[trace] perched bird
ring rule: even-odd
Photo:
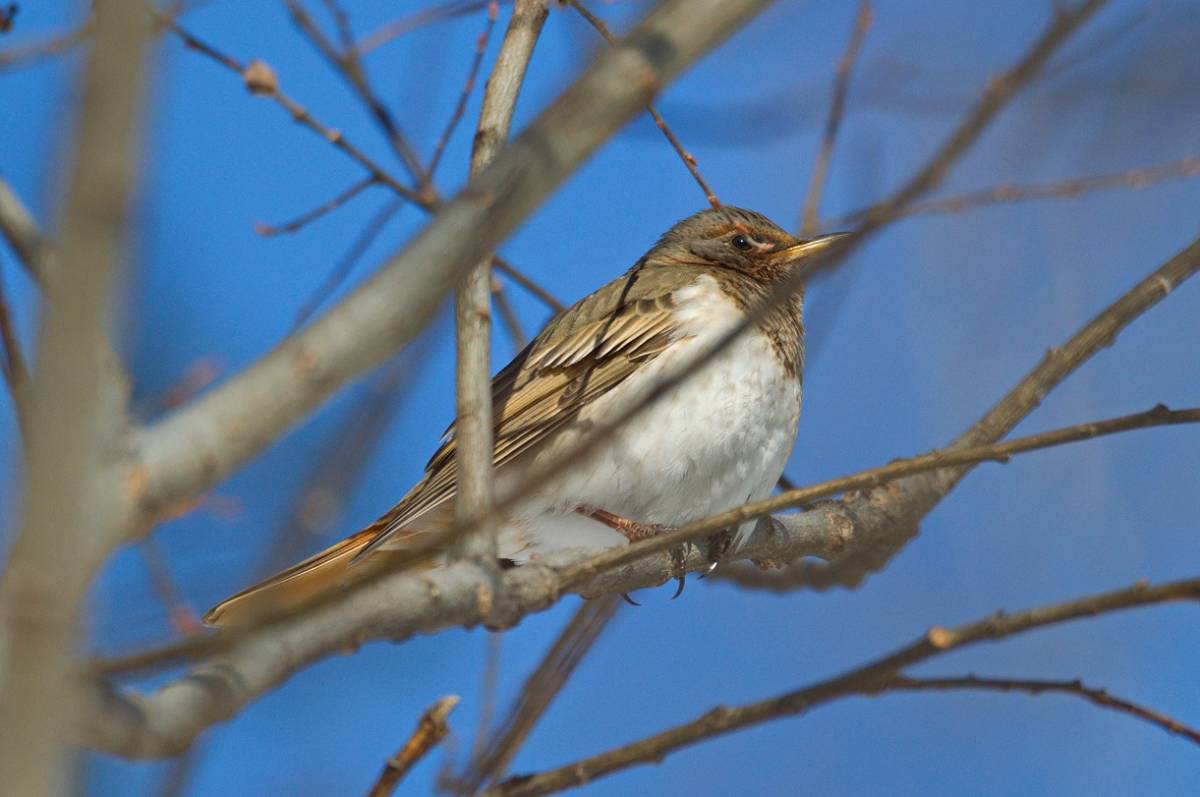
[[[615,419],[649,393],[664,374],[673,373],[706,352],[800,264],[839,236],[799,240],[758,213],[731,207],[704,210],[674,225],[628,272],[557,315],[493,381],[496,492],[501,496],[515,488],[523,473],[568,452],[594,428]],[[506,515],[498,525],[499,556],[516,565],[566,547],[611,547],[766,497],[779,479],[794,442],[800,411],[804,337],[800,295],[794,294],[768,312],[730,346]],[[204,621],[221,627],[288,609],[386,563],[387,555],[453,523],[456,489],[455,436],[452,424],[426,468],[424,478],[375,523],[318,554],[216,606]],[[753,523],[736,530],[733,547],[742,545]]]

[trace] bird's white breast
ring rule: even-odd
[[[800,410],[800,380],[787,372],[766,336],[752,327],[701,369],[665,394],[520,509],[516,525],[501,537],[501,552],[520,560],[561,547],[621,545],[625,539],[599,523],[573,512],[579,506],[600,509],[640,522],[678,526],[767,496],[780,476],[794,442]],[[641,400],[667,374],[675,373],[706,352],[744,316],[713,278],[705,276],[674,294],[679,322],[675,343],[585,410],[571,428],[538,454],[537,463],[557,456],[579,442],[598,422],[607,423]]]

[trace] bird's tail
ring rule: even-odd
[[[267,617],[276,617],[304,605],[318,596],[344,586],[351,578],[351,568],[355,580],[378,570],[388,559],[386,550],[376,552],[357,563],[354,558],[380,535],[376,523],[282,572],[244,590],[213,607],[203,618],[205,624],[220,628],[244,626]]]

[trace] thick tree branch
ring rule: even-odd
[[[62,264],[54,278],[45,281],[46,299],[38,343],[25,471],[22,529],[13,546],[0,589],[2,652],[0,671],[0,764],[6,792],[34,797],[64,794],[71,766],[68,757],[78,711],[73,664],[81,603],[96,562],[85,538],[93,528],[102,535],[115,520],[121,487],[111,478],[115,439],[123,427],[124,387],[103,354],[107,299],[124,250],[125,215],[136,168],[143,68],[143,48],[150,33],[141,3],[130,1],[98,4],[93,45],[85,61],[77,126],[71,146],[68,185],[61,213]],[[43,244],[24,248],[24,240],[17,249],[35,271],[48,250]]]
[[[835,677],[768,700],[737,707],[718,706],[693,721],[604,754],[598,755],[540,775],[513,778],[484,793],[487,797],[533,797],[575,787],[634,765],[661,761],[668,754],[686,746],[778,718],[794,716],[848,695],[873,695],[885,689],[896,674],[918,663],[979,642],[998,640],[1030,630],[1120,610],[1182,600],[1200,600],[1200,578],[1153,587],[1139,586],[1008,615],[1001,613],[958,628],[933,628],[908,646]]]
[[[439,212],[433,222],[382,269],[347,298],[234,379],[138,436],[137,449],[141,457],[131,477],[146,525],[179,503],[193,499],[262,449],[349,379],[373,366],[414,337],[464,271],[500,242],[580,163],[639,110],[647,92],[653,92],[729,34],[765,4],[765,0],[667,0],[640,24],[618,49],[603,53],[597,62],[497,158],[490,167]]]

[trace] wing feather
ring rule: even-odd
[[[677,332],[670,289],[655,291],[653,285],[639,284],[639,267],[554,319],[527,348],[492,380],[495,444],[493,462],[498,468],[536,447],[577,416],[582,407],[619,385],[643,364],[655,357],[675,339]],[[381,533],[359,556],[366,555],[419,516],[455,498],[457,478],[455,460],[457,440],[453,423],[427,466],[424,479],[374,525]]]

